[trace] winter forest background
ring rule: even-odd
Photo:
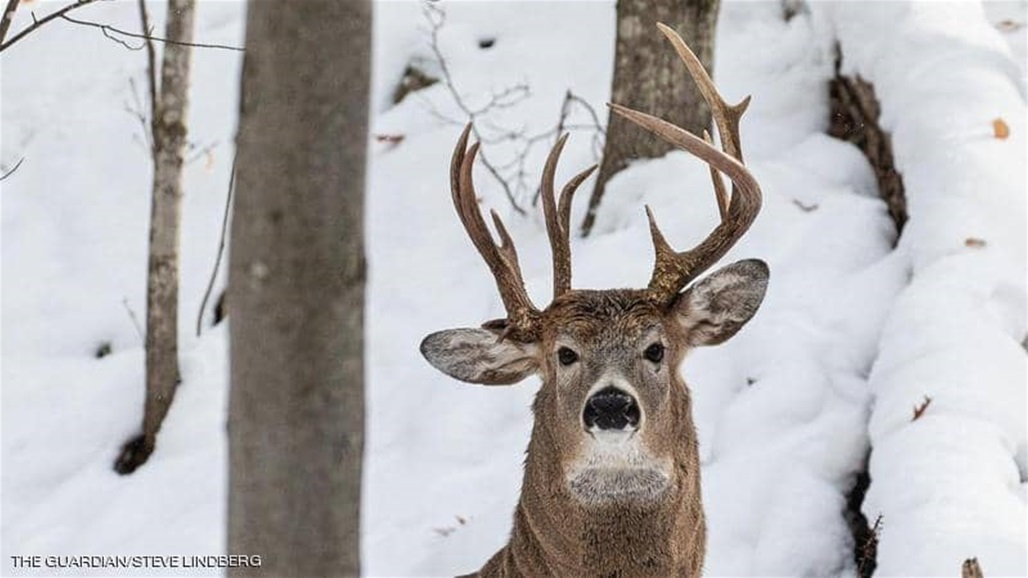
[[[876,576],[956,575],[964,558],[978,557],[987,576],[1028,576],[1028,511],[1026,168],[1025,2],[721,2],[713,77],[729,101],[754,96],[742,130],[747,163],[764,189],[764,207],[751,231],[723,262],[759,256],[771,266],[772,282],[757,318],[730,343],[694,352],[682,369],[694,395],[709,533],[706,575],[857,575],[856,548],[877,539]],[[234,150],[242,57],[239,51],[199,47],[194,51],[182,222],[179,340],[182,382],[152,459],[129,477],[110,469],[121,443],[137,431],[143,398],[143,342],[137,320],[144,314],[151,164],[140,114],[147,62],[137,40],[113,41],[98,28],[56,21],[2,55],[2,336],[2,574],[32,574],[11,568],[11,554],[220,554],[226,549],[228,332],[206,308],[199,337],[194,329],[217,249]],[[368,275],[365,335],[367,403],[362,510],[362,569],[367,576],[439,576],[472,571],[505,542],[519,488],[535,383],[506,388],[467,387],[434,371],[417,352],[421,338],[433,331],[503,316],[491,279],[454,216],[447,185],[450,152],[470,109],[487,138],[486,153],[501,168],[522,216],[484,168],[477,176],[483,204],[500,212],[516,238],[529,291],[538,303],[549,301],[550,263],[541,210],[531,205],[537,177],[560,124],[572,133],[557,176],[561,182],[598,159],[610,90],[615,26],[613,2],[380,2],[375,3],[373,76],[365,217]],[[705,165],[678,152],[634,164],[610,181],[591,236],[572,240],[577,287],[641,286],[653,256],[642,204],[651,204],[667,236],[684,246],[706,235],[718,218]],[[860,148],[832,136],[832,81],[839,75],[872,83],[903,187],[908,217],[899,235],[871,167]],[[210,0],[197,7],[195,42],[243,47],[244,3]],[[130,31],[140,26],[136,2],[112,1],[84,7],[77,16]],[[16,29],[63,2],[27,1],[11,27]],[[164,5],[153,3],[154,28],[163,29]],[[425,76],[445,80],[402,95]],[[586,202],[579,198],[571,222],[581,223]]]

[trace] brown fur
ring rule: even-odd
[[[668,393],[669,427],[651,438],[651,448],[657,455],[668,454],[674,463],[674,480],[665,495],[655,503],[587,506],[576,501],[567,491],[562,461],[554,457],[568,455],[568,436],[560,416],[551,366],[533,405],[535,420],[529,448],[520,500],[516,510],[510,542],[493,556],[475,576],[489,577],[530,576],[700,576],[705,546],[705,523],[701,502],[699,459],[689,394],[677,371],[672,371],[671,387]],[[634,290],[591,292],[576,291],[554,303],[545,314],[550,325],[576,334],[582,342],[622,344],[665,316]],[[684,353],[672,345],[668,351],[675,369]],[[668,340],[677,343],[685,341],[680,338]],[[543,342],[553,340],[548,334]]]
[[[594,576],[599,577],[700,576],[705,552],[705,520],[702,507],[697,435],[693,421],[690,395],[677,370],[690,347],[724,342],[756,313],[765,291],[769,271],[761,261],[739,261],[706,277],[665,306],[652,301],[645,290],[568,291],[540,313],[539,338],[527,343],[502,338],[503,328],[495,323],[484,329],[454,329],[433,333],[422,344],[422,352],[435,367],[463,381],[496,385],[514,383],[534,373],[543,378],[533,406],[534,421],[520,497],[509,542],[486,563],[476,576]],[[612,386],[630,393],[637,402],[641,416],[636,427],[605,432],[584,426],[582,415],[590,396],[600,389]],[[664,345],[663,359],[653,360],[644,354],[655,342]],[[570,364],[559,361],[561,348],[572,348],[578,355]]]

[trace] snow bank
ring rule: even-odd
[[[764,306],[746,331],[723,347],[695,352],[685,364],[686,378],[693,387],[704,469],[704,495],[710,530],[709,575],[830,575],[852,570],[852,541],[842,515],[846,495],[866,454],[867,376],[887,306],[906,279],[902,262],[889,258],[895,234],[882,204],[875,196],[871,171],[856,148],[821,135],[827,121],[827,83],[832,73],[831,45],[806,17],[784,22],[775,4],[723,6],[715,77],[730,101],[754,94],[742,131],[748,162],[765,190],[765,206],[752,231],[725,260],[758,256],[770,262],[773,277]],[[457,113],[447,91],[439,85],[381,115],[374,126],[379,133],[405,132],[404,145],[377,153],[370,202],[373,311],[388,309],[402,324],[371,316],[371,343],[377,359],[398,360],[372,367],[372,410],[367,558],[371,575],[437,575],[474,570],[506,541],[532,418],[528,408],[536,386],[481,388],[456,383],[409,358],[423,334],[446,327],[475,324],[503,313],[491,280],[453,217],[443,170],[458,129],[426,121],[426,107],[450,116]],[[613,37],[611,6],[588,4],[533,5],[532,21],[575,21],[581,25],[552,37],[546,28],[516,27],[497,33],[495,23],[526,16],[483,11],[479,5],[451,4],[441,43],[463,91],[475,98],[527,78],[534,97],[489,119],[497,124],[524,122],[531,132],[552,126],[555,108],[567,87],[598,105],[606,97]],[[715,226],[717,215],[706,167],[682,153],[635,165],[612,180],[593,237],[573,247],[576,287],[638,286],[648,277],[652,251],[641,204],[651,203],[668,237],[680,247],[695,242]],[[528,220],[517,218],[483,171],[477,181],[485,204],[507,214],[522,256],[528,288],[538,302],[546,303],[550,279],[547,244],[537,214]],[[588,163],[588,140],[573,134],[559,173],[569,176]],[[489,51],[476,50],[475,38],[496,34],[497,42]],[[538,176],[542,154],[527,169]],[[404,556],[393,555],[397,543],[404,543]],[[511,153],[501,145],[492,149],[497,156]],[[404,219],[410,227],[395,227],[394,219]],[[550,48],[560,41],[559,59]]]
[[[844,74],[858,74],[873,83],[882,107],[881,125],[892,134],[897,168],[903,174],[910,217],[898,250],[910,266],[912,281],[893,305],[886,321],[870,381],[874,402],[869,427],[872,481],[863,512],[870,518],[882,513],[884,524],[877,563],[879,575],[954,575],[964,558],[977,556],[987,576],[1028,574],[1026,524],[1026,360],[1024,348],[1026,333],[1025,101],[1019,71],[1007,45],[976,3],[880,3],[874,11],[843,3],[818,4],[815,11],[836,29],[842,46]],[[1008,139],[994,137],[993,121],[999,118],[1011,128]],[[921,418],[912,422],[912,411],[926,396],[932,400]]]

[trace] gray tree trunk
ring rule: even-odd
[[[154,164],[148,273],[146,345],[146,394],[142,434],[125,444],[114,468],[120,473],[130,473],[145,462],[154,449],[158,432],[172,402],[179,380],[177,339],[178,327],[179,244],[181,212],[183,155],[186,143],[188,99],[192,47],[188,45],[193,39],[195,0],[169,0],[165,36],[169,41],[164,46],[160,75],[160,88],[153,106],[154,115],[151,126]]]
[[[365,267],[362,237],[372,17],[371,0],[309,0],[285,3],[256,1],[249,4],[238,148],[237,188],[230,246],[231,387],[229,417],[229,504],[228,545],[230,553],[262,555],[262,569],[230,569],[231,576],[355,576],[359,574],[360,483],[363,442],[363,318]]]
[[[709,72],[712,64],[719,0],[617,0],[617,31],[611,101],[626,106],[661,117],[698,135],[711,124],[710,110],[673,49],[656,27],[656,23],[661,22],[675,29],[687,43]],[[591,231],[607,182],[636,158],[659,158],[674,147],[621,117],[610,112],[603,156],[582,228],[583,237]]]

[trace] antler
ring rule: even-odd
[[[566,184],[561,193],[558,206],[555,198],[554,179],[557,163],[569,135],[565,134],[557,142],[551,150],[544,168],[541,186],[541,194],[546,227],[551,246],[553,261],[553,299],[571,290],[570,232],[570,210],[573,196],[578,187],[597,167],[595,164],[574,177]]]
[[[500,324],[504,327],[503,338],[508,336],[521,341],[532,341],[537,336],[539,311],[532,303],[526,291],[515,247],[509,234],[497,213],[492,211],[492,218],[502,243],[497,245],[487,228],[478,207],[472,176],[473,163],[479,148],[479,142],[466,149],[472,125],[468,123],[458,140],[451,161],[450,175],[452,198],[458,215],[470,239],[487,264],[494,277],[508,316],[505,323]]]
[[[673,29],[658,23],[658,28],[671,43],[682,60],[711,108],[724,151],[718,150],[706,141],[681,128],[656,117],[615,104],[610,105],[613,111],[711,165],[711,175],[722,221],[705,239],[692,249],[678,253],[669,245],[658,227],[650,209],[646,208],[656,255],[654,268],[648,288],[651,298],[660,303],[670,303],[679,291],[722,257],[746,232],[761,208],[761,193],[758,183],[742,163],[739,133],[739,122],[749,103],[749,96],[736,105],[729,105],[724,101],[700,62],[677,33]],[[727,175],[733,184],[732,195],[728,200],[719,172]]]
[[[452,198],[459,217],[472,242],[491,270],[508,315],[506,320],[488,322],[487,326],[504,328],[503,338],[509,336],[520,341],[532,341],[538,337],[538,320],[541,313],[532,303],[525,289],[515,246],[502,221],[494,210],[490,213],[502,243],[497,246],[488,230],[478,208],[472,177],[472,168],[480,143],[475,143],[467,150],[467,143],[472,126],[469,122],[461,134],[452,156],[450,173]],[[570,291],[571,285],[570,238],[570,209],[574,194],[580,184],[596,169],[596,164],[572,178],[562,190],[558,204],[554,190],[554,180],[557,164],[568,135],[563,135],[549,153],[542,177],[541,191],[545,221],[553,257],[554,284],[553,298]]]

